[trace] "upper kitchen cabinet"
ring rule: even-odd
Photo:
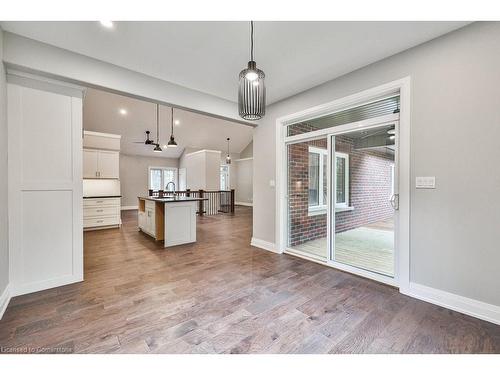
[[[84,137],[83,144],[84,148],[83,153],[83,178],[96,179],[100,178],[107,179],[119,179],[119,158],[120,140],[121,136],[112,134],[84,131]]]
[[[96,178],[119,179],[119,152],[115,151],[84,149],[83,152],[83,178]]]

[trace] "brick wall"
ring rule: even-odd
[[[392,217],[393,211],[389,201],[391,190],[391,181],[390,168],[393,163],[392,156],[374,150],[366,151],[354,150],[352,141],[345,137],[336,137],[336,150],[349,154],[349,204],[355,210],[336,213],[336,232],[340,232]],[[324,139],[288,145],[288,161],[289,169],[288,173],[289,217],[289,238],[290,246],[295,246],[314,239],[326,237],[327,225],[327,214],[309,216],[308,207],[309,146],[326,149],[328,141]],[[300,134],[308,129],[296,128]]]
[[[355,210],[336,213],[336,233],[341,232],[379,221],[388,219],[392,217],[394,213],[389,201],[391,193],[391,166],[394,165],[393,156],[384,153],[376,150],[354,150],[353,143],[349,138],[343,137],[336,137],[336,151],[349,154],[349,197],[350,195],[349,204]]]

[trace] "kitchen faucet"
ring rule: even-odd
[[[165,188],[165,189],[168,193],[169,189],[168,188],[170,184],[173,184],[174,189],[173,190],[173,196],[175,200],[176,196],[176,186],[174,181],[169,181],[171,182],[168,182]]]

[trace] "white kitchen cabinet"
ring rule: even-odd
[[[106,178],[119,179],[119,153],[115,151],[110,151],[98,150],[98,168],[99,178]]]
[[[83,152],[83,178],[96,178],[119,179],[119,152],[115,151],[84,149]]]
[[[83,224],[85,230],[107,228],[120,226],[121,222],[120,215],[120,198],[88,198],[83,200]]]
[[[98,151],[96,150],[90,150],[84,149],[83,152],[83,178],[97,178],[98,176]]]

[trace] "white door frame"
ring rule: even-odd
[[[276,119],[276,222],[275,234],[276,242],[276,251],[280,253],[285,252],[287,231],[286,225],[287,205],[286,195],[287,181],[287,164],[285,138],[288,142],[295,142],[312,137],[318,137],[333,133],[337,133],[357,127],[364,127],[377,124],[396,120],[394,115],[383,116],[373,120],[366,120],[346,126],[342,125],[334,128],[324,129],[291,137],[286,137],[287,125],[316,118],[339,111],[344,110],[399,93],[400,97],[399,132],[399,214],[398,235],[396,239],[398,248],[396,274],[392,284],[399,287],[401,293],[407,293],[409,288],[410,272],[410,218],[410,111],[411,79],[409,76],[333,101]],[[372,273],[366,274],[356,269],[345,269],[349,271],[367,277],[374,278]]]

